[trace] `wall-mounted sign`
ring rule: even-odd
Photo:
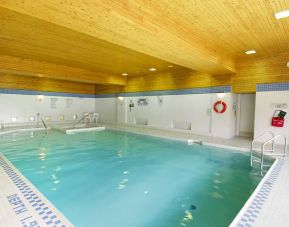
[[[73,103],[73,99],[68,99],[70,98],[66,99],[66,108],[70,108],[71,107]]]
[[[148,102],[147,98],[139,98],[137,102],[138,102],[138,106],[147,106],[148,104]]]
[[[50,104],[52,109],[57,109],[57,104],[58,98],[50,98]]]

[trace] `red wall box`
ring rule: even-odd
[[[273,116],[271,125],[275,127],[283,127],[284,125],[284,118],[280,117],[274,117]]]

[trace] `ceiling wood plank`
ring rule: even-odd
[[[149,73],[148,69],[152,67],[156,68],[158,72],[172,71],[182,67],[174,65],[174,68],[168,68],[171,63],[113,44],[79,32],[42,20],[1,7],[0,8],[0,55],[6,55],[47,62],[95,71],[101,73],[119,76],[126,72],[130,76],[135,76],[144,75]]]
[[[90,94],[94,95],[96,92],[96,85],[92,84],[74,82],[68,81],[48,79],[46,78],[41,78],[26,76],[11,75],[2,73],[0,73],[0,89],[4,89],[29,90],[36,91],[55,92],[59,92],[79,94]],[[108,84],[104,86],[109,86]]]
[[[68,0],[64,1],[42,0],[35,1],[31,0],[21,1],[23,0],[1,0],[0,5],[7,8],[72,29],[115,44],[179,65],[195,70],[205,72],[217,74],[222,73],[229,73],[235,71],[235,59],[227,51],[215,46],[214,42],[208,42],[194,30],[194,27],[189,27],[189,23],[183,23],[188,19],[175,20],[176,16],[182,11],[174,12],[174,8],[182,9],[182,4],[186,5],[184,0],[176,1],[170,1],[168,9],[163,11],[158,7],[167,6],[166,1],[114,1],[110,0],[104,1],[72,1]],[[188,9],[192,9],[193,5]]]
[[[53,79],[64,80],[79,82],[95,84],[101,84],[122,85],[126,85],[126,77],[122,76],[108,75],[95,72],[83,69],[71,67],[44,62],[37,61],[9,56],[0,55],[0,72],[10,74],[27,76],[42,77]]]
[[[241,60],[238,65],[238,72],[232,76],[233,92],[237,93],[241,93],[256,92],[256,84],[266,83],[287,82],[289,81],[289,68],[287,67],[287,63],[289,60],[289,52],[280,54],[267,57],[259,57],[248,59]]]

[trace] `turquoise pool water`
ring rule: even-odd
[[[195,145],[189,146],[186,143],[122,132],[107,131],[66,135],[52,131],[47,135],[43,132],[34,133],[30,132],[6,135],[1,137],[0,150],[76,227],[163,227],[188,226],[209,227],[228,226],[257,185],[261,178],[257,168],[251,168],[248,153],[206,146]]]

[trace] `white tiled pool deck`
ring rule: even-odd
[[[19,173],[5,157],[0,155],[0,219],[1,227],[32,226],[54,226],[56,227],[69,226],[73,225],[48,201],[44,197],[32,184]],[[289,206],[289,158],[282,158],[275,162],[273,166],[268,173],[263,179],[254,193],[245,205],[234,221],[230,226],[248,226],[265,227],[269,226],[284,227],[289,226],[289,216],[287,213]],[[186,141],[190,139],[203,141],[204,144],[247,151],[249,151],[252,139],[244,137],[237,137],[230,139],[225,139],[196,135],[189,132],[178,130],[168,130],[142,126],[111,124],[100,124],[109,129],[118,130],[178,140]],[[0,135],[6,133],[19,131],[18,128],[10,129],[0,130]]]

